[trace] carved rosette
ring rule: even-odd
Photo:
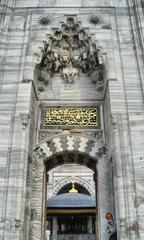
[[[75,21],[74,17],[68,17],[65,23],[62,23],[61,28],[55,29],[55,30],[52,36],[50,36],[47,42],[46,41],[44,47],[42,50],[42,58],[40,64],[37,65],[38,73],[38,79],[40,83],[47,85],[50,79],[54,74],[59,73],[61,74],[66,83],[73,83],[78,77],[81,73],[86,74],[89,76],[93,83],[96,83],[96,87],[100,92],[103,87],[103,79],[104,65],[102,61],[102,56],[99,49],[98,49],[96,44],[93,40],[91,36],[89,36],[85,29],[81,27],[79,23]]]

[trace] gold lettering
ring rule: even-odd
[[[97,108],[45,108],[43,112],[43,124],[45,128],[49,126],[61,126],[65,125],[70,126],[96,126],[98,125],[97,120]]]

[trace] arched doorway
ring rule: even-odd
[[[64,185],[56,195],[51,194],[51,186],[49,183],[51,181],[58,184],[60,176],[57,174],[60,169],[62,175],[68,173],[63,171],[69,169],[69,173],[81,174],[81,170],[90,171],[89,174],[92,172],[87,168],[77,164],[65,164],[61,166],[53,169],[53,170],[48,172],[49,176],[48,185],[47,200],[47,217],[46,240],[85,240],[89,239],[94,240],[96,239],[95,234],[95,229],[96,223],[95,225],[96,208],[95,210],[96,205],[95,196],[91,196],[86,188],[81,185],[76,183],[76,177],[73,175],[69,184]],[[76,170],[72,172],[72,167]],[[93,173],[91,176],[93,182]],[[53,174],[55,171],[55,175]]]
[[[33,213],[31,221],[30,236],[32,240],[43,240],[45,232],[45,221],[46,217],[45,214],[46,210],[47,180],[48,175],[47,174],[48,171],[56,166],[68,163],[76,163],[82,165],[84,165],[93,170],[94,174],[95,185],[96,191],[96,199],[97,205],[96,210],[97,236],[101,239],[105,240],[106,238],[105,213],[111,210],[111,187],[109,175],[109,168],[108,163],[105,152],[105,148],[103,144],[99,142],[92,138],[79,134],[61,134],[45,140],[40,143],[33,152],[32,177],[31,206]]]

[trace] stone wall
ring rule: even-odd
[[[1,17],[1,26],[0,30],[1,38],[1,45],[0,106],[1,121],[0,128],[0,154],[1,158],[0,165],[1,178],[0,207],[0,237],[5,240],[16,239],[27,239],[27,234],[23,236],[25,210],[30,208],[29,201],[26,196],[30,193],[28,180],[26,181],[28,172],[26,166],[30,166],[31,158],[31,154],[33,147],[38,141],[38,136],[39,104],[44,103],[52,106],[60,104],[65,106],[72,105],[80,106],[103,105],[104,113],[101,106],[101,119],[104,115],[104,125],[102,122],[102,131],[104,128],[105,141],[107,148],[108,159],[112,161],[113,171],[109,173],[111,177],[114,173],[115,201],[118,232],[118,239],[144,239],[143,206],[143,159],[144,155],[143,144],[143,135],[144,129],[143,116],[143,68],[143,47],[142,36],[144,19],[140,3],[136,1],[87,1],[49,1],[45,0],[37,1],[1,1],[0,7]],[[105,86],[103,94],[95,91],[95,86],[88,80],[83,77],[72,86],[66,86],[57,74],[42,94],[38,93],[37,86],[34,73],[36,64],[40,62],[41,56],[41,52],[40,47],[43,48],[43,40],[47,40],[48,36],[52,33],[54,28],[60,25],[60,22],[65,20],[66,15],[77,15],[78,21],[81,21],[83,26],[89,29],[89,33],[93,35],[102,50],[107,72],[106,77]],[[41,25],[40,22],[43,16],[50,16],[52,22],[48,25]],[[99,20],[99,24],[91,24],[88,18],[92,15],[96,15]],[[47,131],[43,138],[48,137],[62,130]],[[82,130],[86,135],[96,136],[96,131],[88,130]],[[76,133],[80,129],[74,129]]]
[[[84,8],[89,7],[126,7],[127,5],[127,1],[125,0],[117,1],[119,0],[113,0],[107,1],[109,0],[102,0],[100,3],[99,0],[75,0],[72,2],[69,0],[32,0],[29,1],[27,0],[25,2],[22,0],[17,0],[13,1],[13,2],[9,0],[10,1],[4,2],[6,1],[2,0],[2,4],[15,7],[52,7],[86,7]]]

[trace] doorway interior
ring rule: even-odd
[[[74,164],[64,164],[53,169],[48,172],[48,185],[47,189],[46,224],[46,239],[51,240],[58,239],[56,240],[83,239],[96,239],[95,232],[96,234],[96,205],[95,184],[93,178],[94,171],[87,168],[87,167],[78,164]],[[50,194],[50,189],[57,188],[57,195]],[[90,187],[90,184],[93,185],[93,192],[89,191]],[[50,182],[54,183],[52,187]]]

